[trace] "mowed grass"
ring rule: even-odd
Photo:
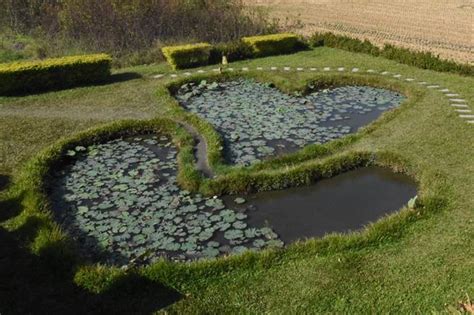
[[[288,254],[284,251],[266,263],[261,262],[234,264],[226,260],[220,263],[226,267],[214,269],[214,264],[203,264],[192,273],[178,267],[176,277],[165,276],[154,279],[151,267],[140,271],[145,280],[142,293],[136,286],[126,292],[135,313],[148,313],[160,306],[159,300],[168,298],[161,286],[176,291],[184,297],[165,310],[171,313],[380,313],[447,312],[458,309],[457,303],[474,297],[474,241],[474,163],[473,126],[460,119],[440,92],[415,87],[423,96],[414,106],[404,108],[394,117],[351,145],[347,150],[388,151],[398,154],[405,159],[421,184],[420,190],[426,195],[435,195],[445,202],[439,211],[420,215],[419,220],[412,220],[397,229],[396,236],[381,240],[367,247],[356,247],[343,250],[307,251],[305,246],[296,244]],[[166,115],[170,99],[162,87],[169,80],[155,80],[150,75],[167,71],[164,65],[125,68],[121,73],[138,73],[141,77],[119,74],[114,83],[16,98],[0,98],[0,176],[13,180],[27,159],[59,139],[89,128],[126,118],[145,119]],[[5,280],[0,283],[0,312],[19,313],[106,311],[118,313],[126,312],[120,294],[92,294],[72,283],[74,274],[56,271],[28,252],[22,231],[8,232],[0,228],[0,240],[9,245],[0,248],[0,276]],[[339,67],[384,70],[440,85],[460,94],[472,105],[474,101],[474,79],[453,75],[421,70],[378,58],[326,48],[291,55],[251,60],[233,66]],[[261,75],[281,83],[290,90],[298,88],[310,77],[311,73],[280,72]],[[0,202],[0,220],[7,221],[21,210],[21,205]],[[104,307],[98,306],[102,297]]]

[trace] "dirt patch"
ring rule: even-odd
[[[247,0],[248,5],[268,7],[271,14],[283,20],[287,17],[294,20],[300,20],[302,24],[290,22],[292,30],[305,35],[309,35],[317,31],[321,32],[328,31],[340,34],[348,35],[362,39],[367,39],[379,45],[388,43],[416,50],[425,50],[433,52],[442,58],[455,60],[459,62],[474,63],[474,44],[472,32],[472,5],[469,1],[459,0],[450,1],[432,0],[408,1],[401,0],[387,1],[375,1],[361,0],[357,1],[337,0],[330,1],[324,0],[278,0],[259,0],[255,1]]]

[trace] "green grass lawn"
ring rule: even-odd
[[[396,227],[394,233],[364,246],[343,246],[318,250],[314,240],[276,253],[267,252],[239,259],[233,258],[172,267],[163,263],[139,270],[136,275],[121,276],[110,290],[90,290],[85,279],[70,270],[59,270],[30,251],[31,227],[11,223],[26,205],[20,200],[7,200],[7,190],[0,186],[0,252],[0,314],[19,313],[150,313],[176,299],[165,311],[172,313],[402,313],[456,312],[459,302],[474,298],[474,147],[473,143],[474,127],[458,116],[441,92],[424,88],[414,83],[395,83],[399,79],[385,78],[387,84],[400,84],[412,89],[419,97],[415,104],[401,108],[393,118],[385,119],[372,130],[342,149],[371,152],[388,151],[403,157],[419,182],[421,194],[443,200],[437,211],[420,213],[418,219],[411,219]],[[163,87],[170,79],[153,79],[152,74],[170,72],[165,64],[124,69],[115,73],[113,83],[21,97],[0,97],[0,182],[15,182],[23,165],[38,152],[61,139],[87,129],[123,119],[145,119],[169,115],[171,99]],[[470,105],[474,104],[474,78],[423,70],[379,58],[327,48],[320,48],[291,55],[258,59],[231,64],[236,67],[339,67],[383,70],[439,85],[461,95]],[[293,90],[300,88],[314,75],[309,72],[279,72],[250,73],[274,82],[284,89]],[[103,277],[121,273],[117,270],[103,272],[95,271]],[[316,158],[303,163],[318,162]]]

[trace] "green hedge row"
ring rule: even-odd
[[[19,62],[4,64],[0,64],[0,95],[9,95],[43,91],[46,90],[66,88],[83,84],[89,84],[103,82],[110,76],[111,62],[112,60],[110,56],[105,54],[74,56],[36,61]]]
[[[225,55],[228,61],[234,61],[266,56],[282,54],[287,54],[299,51],[307,47],[307,44],[296,35],[287,33],[285,34],[278,34],[248,37],[245,37],[238,41],[213,45],[206,43],[202,43],[177,46],[168,46],[162,48],[162,52],[166,59],[173,69],[182,69],[211,64],[222,63],[222,57]]]
[[[364,41],[350,37],[341,35],[337,35],[330,33],[315,33],[309,40],[310,45],[313,47],[328,46],[326,47],[336,48],[353,52],[364,53],[375,56],[379,56],[405,64],[421,68],[442,72],[450,72],[470,76],[474,76],[474,67],[468,64],[460,64],[453,61],[441,59],[430,52],[417,52],[387,44],[382,48],[377,47],[369,41],[365,40]]]
[[[194,67],[208,64],[211,50],[211,45],[207,43],[199,43],[195,44],[191,44],[178,46],[168,46],[162,48],[162,52],[167,61],[172,67],[174,70],[178,69],[182,69]]]
[[[277,34],[258,36],[246,37],[242,38],[242,41],[252,48],[253,54],[257,57],[262,57],[283,54],[288,54],[293,52],[298,49],[300,40],[298,36],[294,34],[286,33],[281,34]]]

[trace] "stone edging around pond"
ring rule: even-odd
[[[287,72],[291,71],[304,72],[315,72],[319,71],[326,72],[344,72],[361,73],[365,71],[359,68],[346,69],[345,67],[332,68],[328,67],[319,68],[313,67],[308,68],[298,67],[294,68],[290,67],[269,67],[271,68],[258,67],[251,69],[248,67],[244,67],[237,69],[230,67],[225,68],[218,68],[207,70],[200,69],[193,72],[185,72],[169,74],[158,74],[151,76],[155,79],[168,78],[188,77],[194,74],[214,73],[225,72],[232,72],[236,71],[247,72],[251,70],[262,71],[282,71]],[[461,119],[465,121],[469,124],[474,124],[474,115],[466,100],[461,98],[459,94],[442,87],[437,84],[432,84],[424,81],[420,81],[414,78],[405,78],[404,81],[412,83],[416,83],[428,89],[441,92],[449,101],[450,105]],[[396,74],[386,71],[379,71],[367,68],[366,73],[382,75],[383,76],[391,76],[394,78],[402,80],[403,76],[400,74]]]

